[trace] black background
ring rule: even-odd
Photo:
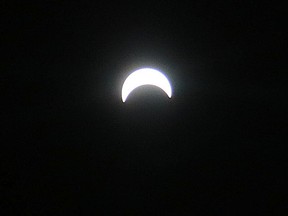
[[[1,22],[2,51],[1,78],[4,95],[2,102],[2,134],[1,149],[0,208],[4,215],[236,215],[250,214],[287,215],[287,95],[285,91],[287,67],[284,49],[287,44],[284,34],[284,7],[275,2],[253,1],[246,3],[239,1],[199,1],[107,2],[103,2],[48,1],[13,3],[2,3]],[[170,99],[158,88],[141,87],[130,95],[126,104],[121,101],[121,86],[128,74],[142,67],[153,67],[165,73],[171,82],[174,96]]]

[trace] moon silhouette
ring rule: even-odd
[[[122,101],[125,102],[130,93],[135,89],[140,86],[145,85],[152,85],[156,86],[160,88],[166,93],[169,98],[171,98],[172,94],[172,89],[169,81],[164,74],[154,69],[148,68],[145,68],[137,70],[129,75],[124,82],[123,86],[122,87]]]

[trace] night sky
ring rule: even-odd
[[[1,50],[4,55],[1,59],[1,105],[0,182],[0,215],[137,215],[188,215],[288,215],[288,183],[287,94],[287,54],[284,50],[287,43],[284,31],[287,27],[284,21],[284,7],[271,1],[250,1],[246,3],[239,1],[196,1],[158,1],[104,2],[46,1],[14,3],[8,1],[1,6]],[[121,100],[121,87],[128,74],[143,67],[151,67],[162,71],[170,80],[173,91],[171,100],[160,88],[143,86],[132,92],[125,104]]]

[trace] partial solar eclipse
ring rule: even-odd
[[[122,101],[125,102],[130,93],[135,89],[140,86],[147,85],[152,85],[156,86],[160,88],[166,93],[169,98],[171,98],[172,94],[172,89],[169,81],[164,74],[154,69],[148,68],[145,68],[137,70],[129,75],[124,82],[123,86],[122,87]]]

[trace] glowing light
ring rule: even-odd
[[[143,85],[152,85],[156,86],[160,88],[166,93],[169,98],[171,98],[172,94],[172,89],[170,84],[168,80],[165,75],[158,71],[154,69],[148,68],[144,68],[135,71],[128,76],[125,81],[122,88],[122,101],[125,102],[130,93],[136,88]]]

